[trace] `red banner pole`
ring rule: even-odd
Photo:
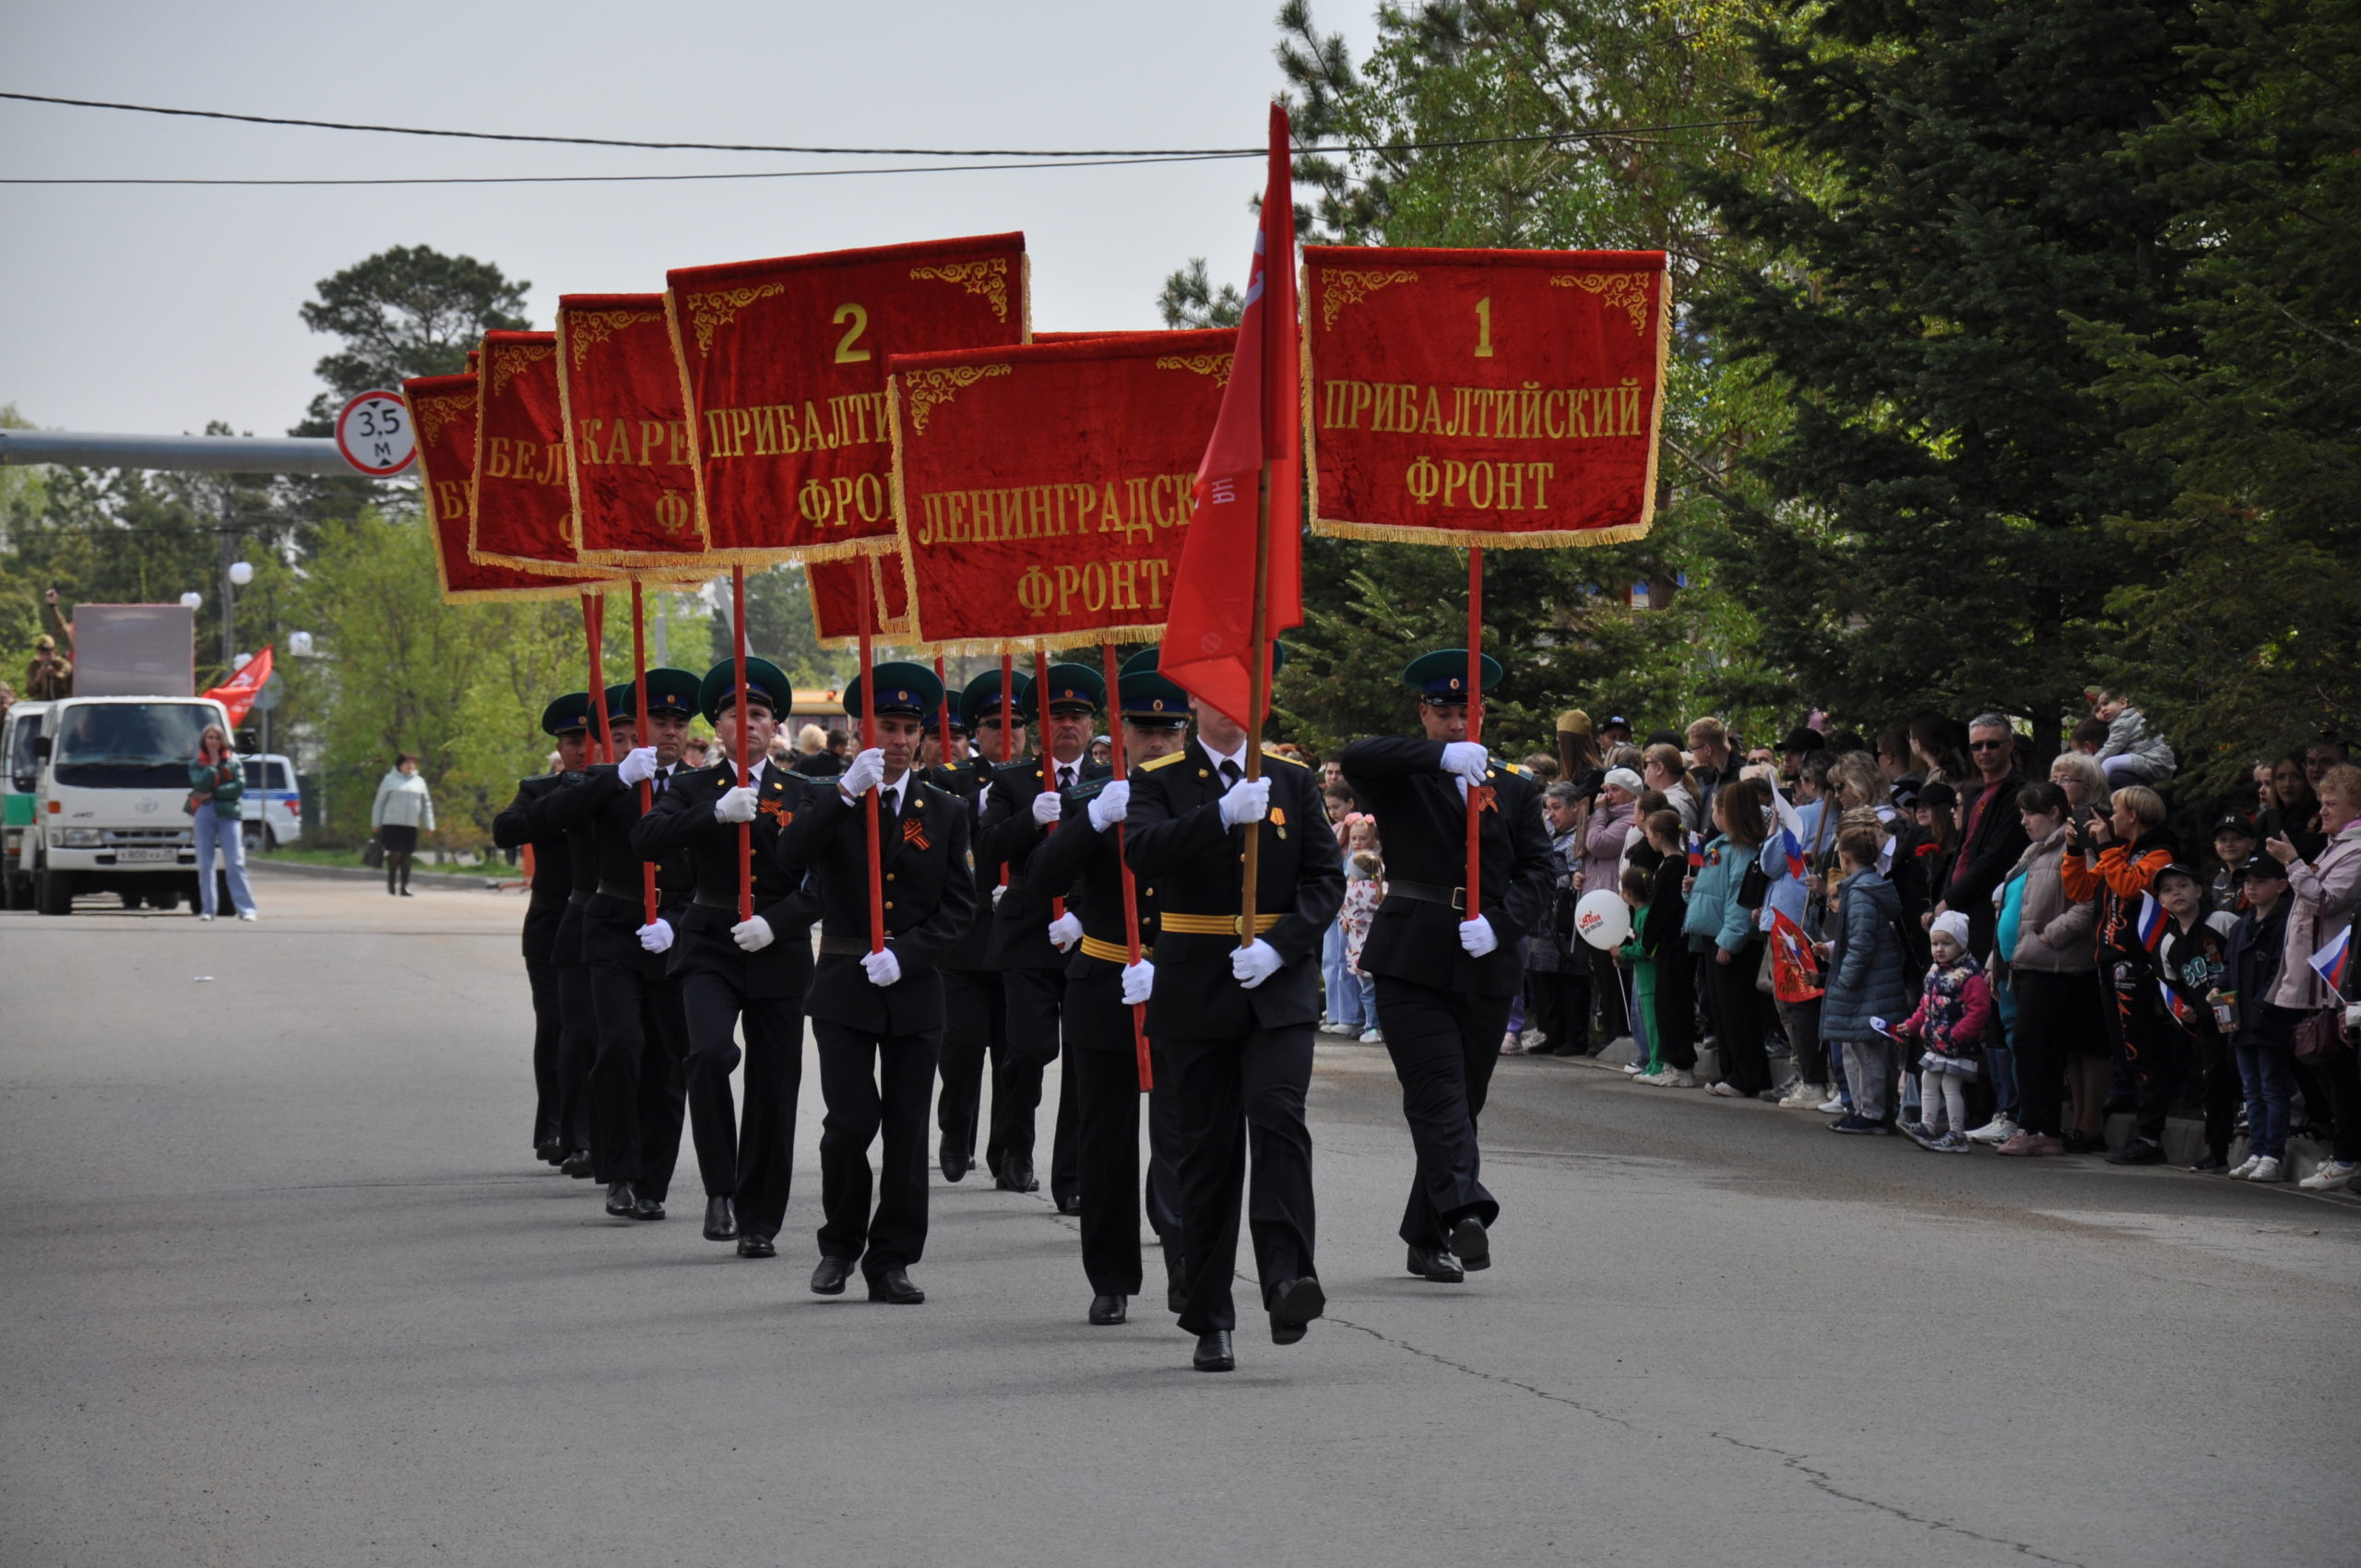
[[[1480,742],[1483,713],[1480,652],[1484,572],[1482,547],[1471,546],[1468,552],[1468,624],[1466,642],[1468,706],[1467,740]],[[1480,915],[1480,785],[1470,785],[1467,794],[1464,919],[1474,920]]]
[[[1014,653],[1003,651],[1001,661],[1001,674],[999,730],[1001,742],[999,766],[1005,766],[1010,760],[1012,742]],[[1003,862],[1000,872],[1000,885],[1003,889],[1008,885],[1010,878],[1007,866]]]
[[[1271,463],[1265,459],[1259,476],[1255,555],[1253,566],[1250,652],[1252,661],[1250,679],[1250,722],[1248,727],[1245,776],[1250,781],[1262,778],[1261,745],[1264,718],[1269,698],[1270,670],[1268,613],[1271,487]],[[1244,825],[1239,947],[1251,947],[1257,938],[1256,923],[1259,885],[1260,820]]]
[[[751,783],[751,764],[747,754],[747,644],[745,616],[744,570],[742,564],[733,564],[731,575],[733,649],[736,701],[736,742],[734,750],[739,784],[742,788]],[[753,918],[751,822],[739,825],[739,911],[742,923]]]
[[[863,794],[867,830],[867,859],[871,952],[880,952],[884,946],[879,790],[874,785]],[[861,739],[863,751],[876,747],[876,728],[873,700],[873,658],[871,597],[866,591],[860,594],[860,611],[859,645]],[[905,788],[915,788],[915,778],[907,783]]]
[[[1101,644],[1103,676],[1112,701],[1109,719],[1110,752],[1114,780],[1127,780],[1127,760],[1119,691],[1119,670],[1113,643]],[[1117,844],[1129,962],[1135,966],[1143,959],[1135,881],[1125,856],[1124,825],[1117,824]],[[1153,1089],[1151,1057],[1145,1028],[1145,1003],[1132,1006],[1138,1084],[1142,1093]]]
[[[612,760],[612,743],[604,700],[603,666],[603,598],[587,592],[583,596],[588,691],[594,719],[589,760],[595,764]]]
[[[1048,697],[1047,674],[1048,662],[1045,645],[1037,644],[1035,648],[1037,716],[1040,738],[1039,755],[1043,790],[1056,794],[1055,762],[1050,736],[1050,719]],[[1063,918],[1067,909],[1063,897],[1052,897],[1051,904],[1053,920]]]
[[[948,696],[944,660],[942,655],[938,654],[933,657],[933,667],[941,690],[938,719],[938,766],[951,766],[949,735],[950,731]]]
[[[636,735],[639,745],[651,745],[646,681],[646,660],[643,586],[636,578],[632,583],[632,600],[635,699],[636,715]],[[643,861],[642,873],[645,924],[654,924],[658,918],[656,867],[653,861]],[[641,814],[646,815],[652,806],[652,787],[647,779],[637,785]]]

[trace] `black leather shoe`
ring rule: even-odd
[[[814,1269],[810,1281],[810,1289],[813,1293],[831,1296],[842,1294],[852,1269],[851,1262],[842,1258],[824,1255]]]
[[[560,1165],[565,1157],[565,1152],[558,1142],[553,1140],[535,1145],[535,1156],[545,1163],[554,1167]]]
[[[777,1256],[772,1237],[757,1233],[742,1231],[737,1238],[736,1254],[742,1259],[771,1259]]]
[[[1217,1330],[1199,1336],[1192,1360],[1192,1367],[1199,1372],[1228,1372],[1236,1370],[1231,1332],[1224,1330]]]
[[[1465,1270],[1460,1261],[1447,1251],[1429,1252],[1412,1246],[1407,1253],[1407,1270],[1413,1276],[1436,1283],[1462,1283],[1465,1278]]]
[[[1463,1218],[1453,1228],[1449,1241],[1450,1250],[1466,1271],[1478,1271],[1490,1267],[1488,1230],[1481,1220],[1471,1215]]]
[[[733,1200],[727,1194],[708,1197],[702,1232],[705,1239],[715,1241],[727,1241],[734,1240],[738,1233]]]
[[[2142,1166],[2165,1164],[2167,1158],[2160,1146],[2145,1139],[2136,1137],[2130,1145],[2104,1157],[2106,1164],[2120,1166]]]
[[[939,1165],[945,1181],[955,1183],[960,1182],[972,1167],[972,1161],[966,1151],[955,1146],[954,1138],[947,1134],[942,1139],[939,1150]]]
[[[1088,1322],[1094,1325],[1111,1325],[1122,1324],[1127,1320],[1127,1297],[1121,1294],[1099,1293],[1094,1297],[1088,1310]]]
[[[1020,1193],[1031,1193],[1038,1190],[1039,1183],[1032,1167],[1026,1162],[1004,1159],[1001,1172],[996,1181],[996,1187],[1000,1190]]]
[[[588,1179],[594,1174],[594,1164],[592,1157],[587,1148],[569,1152],[558,1165],[562,1172],[575,1179]]]
[[[660,1221],[666,1218],[665,1209],[662,1200],[640,1195],[635,1218],[644,1221]]]
[[[1181,1278],[1177,1275],[1169,1279],[1167,1296],[1168,1311],[1176,1317],[1185,1310],[1185,1294]]]
[[[1080,1212],[1079,1194],[1053,1194],[1055,1206],[1058,1213],[1066,1216],[1078,1216]]]
[[[898,1265],[878,1270],[868,1277],[868,1295],[872,1302],[908,1305],[923,1303],[926,1299],[924,1291],[911,1281],[906,1269]]]
[[[611,1217],[627,1219],[636,1218],[639,1200],[630,1181],[618,1181],[610,1184],[604,1210]]]
[[[1324,1313],[1324,1293],[1316,1278],[1307,1277],[1281,1282],[1273,1293],[1269,1313],[1274,1344],[1291,1345],[1305,1337],[1306,1325]]]

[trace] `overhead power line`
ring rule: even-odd
[[[792,179],[1035,169],[1060,170],[1230,160],[1238,154],[1210,154],[1067,160],[918,165],[779,171],[637,174],[283,178],[130,177],[0,177],[0,185],[327,186],[450,185],[591,183],[651,183]]]

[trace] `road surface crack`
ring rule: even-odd
[[[1904,1508],[1850,1491],[1836,1485],[1829,1474],[1808,1464],[1802,1456],[1761,1444],[1748,1443],[1717,1431],[1709,1435],[1726,1443],[1778,1459],[1783,1467],[1802,1475],[1815,1488],[1831,1496],[1884,1513],[1901,1520],[1988,1544],[1999,1545],[2023,1556],[2066,1568],[2086,1568],[2074,1561],[2052,1556],[2024,1543],[1982,1533],[1967,1527],[1916,1514]]]
[[[1325,1322],[1366,1335],[1394,1348],[1472,1377],[1514,1389],[1544,1400],[1567,1406],[1596,1418],[1628,1429],[1633,1426],[1629,1420],[1528,1383],[1477,1368],[1394,1337],[1362,1324],[1342,1318],[1333,1313],[1325,1314]]]

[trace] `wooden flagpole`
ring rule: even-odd
[[[643,585],[635,578],[632,584],[632,624],[634,657],[634,676],[637,744],[651,745],[647,693]],[[653,861],[642,861],[644,924],[653,925],[658,918],[657,868]],[[644,817],[652,807],[652,787],[645,778],[638,785],[639,808]]]
[[[1043,790],[1053,795],[1057,793],[1047,680],[1048,662],[1045,645],[1037,644],[1035,651],[1037,715],[1039,737],[1039,755]],[[1063,897],[1052,897],[1051,901],[1052,920],[1063,919],[1066,909]]]
[[[1471,546],[1468,552],[1467,703],[1467,741],[1480,742],[1483,710],[1481,674],[1481,649],[1484,565],[1482,546]],[[1480,916],[1480,826],[1482,784],[1471,784],[1467,789],[1464,921],[1473,921]]]
[[[880,787],[872,785],[863,796],[867,833],[867,873],[870,921],[870,952],[883,951],[884,941],[880,832]],[[859,642],[861,743],[863,751],[876,747],[872,632],[872,595],[866,583],[858,596],[860,605]],[[906,781],[906,788],[915,788],[915,777]]]
[[[1262,777],[1261,741],[1264,712],[1268,703],[1270,673],[1267,606],[1271,519],[1271,464],[1266,457],[1261,467],[1258,492],[1250,650],[1252,659],[1245,778],[1254,781]],[[1249,947],[1255,942],[1259,873],[1261,821],[1245,824],[1239,946]]]
[[[1113,643],[1101,644],[1103,674],[1109,692],[1116,696],[1109,721],[1111,764],[1115,781],[1128,778],[1126,749],[1119,695],[1120,674]],[[1116,837],[1129,960],[1134,966],[1141,962],[1142,951],[1135,880],[1125,854],[1124,824],[1117,824]],[[1142,1093],[1153,1089],[1151,1057],[1145,1028],[1145,1003],[1133,1005],[1137,1078]]]
[[[603,667],[601,642],[602,600],[597,595],[586,592],[581,597],[586,643],[586,659],[592,719],[588,761],[595,764],[609,760],[612,750],[604,703]]]
[[[742,564],[733,564],[731,571],[732,619],[736,724],[735,755],[739,786],[742,788],[751,784],[751,765],[747,754],[747,643],[745,615],[744,569]],[[741,924],[753,918],[751,823],[739,824],[739,911]]]

